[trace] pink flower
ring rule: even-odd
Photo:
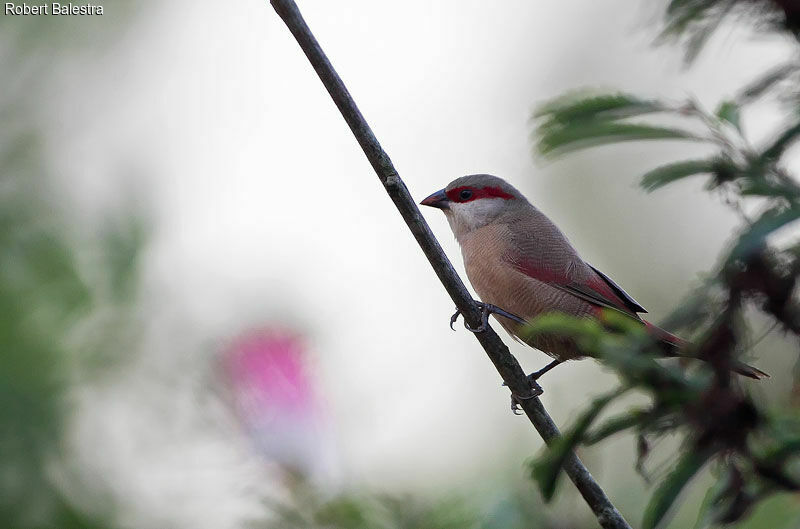
[[[258,449],[265,457],[289,469],[307,475],[323,471],[329,459],[331,437],[325,425],[308,363],[303,341],[298,334],[283,329],[269,328],[249,333],[235,341],[226,354],[226,365],[233,391],[235,408],[246,429],[255,442]]]

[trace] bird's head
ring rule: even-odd
[[[438,208],[443,211],[457,239],[474,230],[504,219],[510,220],[518,213],[531,206],[518,190],[501,178],[486,174],[477,174],[462,177],[453,181],[444,188],[432,194],[422,201],[421,205]]]

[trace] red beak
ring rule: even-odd
[[[445,210],[449,208],[450,201],[445,193],[445,189],[441,189],[424,199],[420,204],[423,205],[441,209]]]

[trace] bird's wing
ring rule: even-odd
[[[618,298],[622,300],[627,308],[636,313],[647,313],[648,311],[609,277],[592,265],[588,263],[586,263],[606,284],[614,293]]]
[[[612,309],[634,317],[638,320],[637,310],[631,308],[622,300],[616,295],[610,296],[606,296],[607,292],[602,292],[603,289],[596,289],[590,284],[570,283],[565,285],[553,284],[553,286],[600,307]]]
[[[568,274],[555,274],[550,271],[544,271],[539,267],[531,265],[523,261],[515,263],[518,270],[533,278],[548,284],[597,306],[616,310],[639,319],[637,313],[647,313],[645,309],[611,279],[588,263],[580,263],[588,268],[586,278],[581,280],[571,279]]]
[[[534,209],[531,214],[510,225],[513,243],[505,255],[506,260],[524,274],[568,293],[596,306],[614,309],[638,319],[637,313],[646,312],[644,308],[607,276],[581,259],[567,239],[549,219]]]

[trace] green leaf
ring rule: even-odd
[[[640,186],[649,192],[686,177],[698,174],[710,173],[714,173],[717,163],[717,159],[710,159],[688,160],[669,164],[661,166],[646,173],[641,179]]]
[[[558,128],[544,128],[539,130],[540,136],[537,146],[540,153],[544,156],[554,157],[568,152],[600,145],[628,141],[670,139],[678,139],[700,141],[706,139],[684,130],[674,128],[635,123],[624,123],[609,121],[591,121],[571,124]]]
[[[741,132],[740,117],[740,109],[738,104],[732,101],[725,101],[720,104],[715,113],[715,114],[719,119],[728,123]]]
[[[788,148],[797,138],[800,133],[800,122],[787,129],[770,145],[763,150],[760,159],[763,163],[773,163],[779,159]]]
[[[538,316],[522,329],[522,338],[526,339],[536,336],[548,335],[567,336],[575,340],[579,348],[587,353],[596,352],[600,349],[602,339],[607,335],[602,324],[597,319],[582,318],[553,312]]]
[[[793,456],[800,452],[800,438],[788,438],[790,439],[783,440],[782,443],[765,453],[761,460],[773,464],[784,462],[788,458]]]
[[[666,110],[665,106],[657,101],[651,100],[645,100],[626,94],[615,94],[583,96],[576,94],[569,94],[550,101],[540,106],[533,114],[533,119],[544,121],[540,127],[567,126],[578,121],[582,122],[596,120],[616,120]]]
[[[772,69],[748,85],[739,95],[738,100],[745,102],[749,102],[762,96],[775,87],[775,85],[782,81],[797,71],[797,65],[793,63],[787,63]]]
[[[758,196],[779,198],[785,198],[788,200],[795,200],[800,198],[800,194],[798,188],[786,183],[769,181],[763,178],[757,180],[751,179],[741,183],[739,193],[744,196]]]
[[[366,511],[366,505],[352,497],[342,496],[334,499],[324,504],[314,515],[314,520],[323,526],[333,526],[351,529],[360,528],[364,528],[369,526],[368,517]]]
[[[706,1],[686,0],[671,0],[668,5],[665,14],[666,28],[662,31],[661,38],[669,36],[675,37],[684,33],[691,24],[696,23],[704,18],[707,11],[713,7],[713,2]]]
[[[106,248],[106,268],[108,272],[108,280],[111,294],[115,301],[123,301],[130,298],[134,294],[139,270],[138,265],[142,247],[146,238],[146,231],[143,222],[133,216],[126,223],[115,226],[111,222],[107,226],[107,230],[104,234],[104,240]]]
[[[648,504],[644,514],[642,525],[643,529],[655,529],[662,520],[680,493],[694,476],[705,464],[714,453],[710,449],[702,450],[689,448],[678,462],[675,468],[661,483]]]
[[[798,71],[798,66],[793,63],[787,63],[770,70],[744,88],[736,99],[743,102],[750,102],[759,98],[777,85],[777,84]]]
[[[635,409],[613,417],[609,419],[592,432],[585,434],[583,442],[586,445],[590,445],[595,444],[613,435],[638,425],[650,417],[650,410],[640,409]]]
[[[716,19],[694,30],[685,43],[684,63],[688,65],[693,63],[717,28],[722,19]]]
[[[716,481],[706,492],[701,503],[694,529],[703,529],[711,525],[718,515],[717,511],[721,500],[730,479],[730,474],[734,470],[729,470],[726,475]]]
[[[665,13],[665,27],[655,42],[676,41],[683,36],[685,46],[684,63],[691,64],[696,58],[709,39],[724,20],[733,7],[735,2],[712,0],[671,0]]]
[[[583,412],[575,423],[569,430],[550,445],[546,454],[531,465],[532,476],[539,485],[543,497],[546,502],[550,501],[554,494],[561,469],[575,446],[582,441],[583,435],[600,413],[608,404],[628,390],[625,386],[600,397],[596,398],[587,410]]]
[[[764,245],[767,237],[775,231],[799,219],[800,219],[800,206],[795,206],[781,210],[772,209],[767,211],[749,227],[739,238],[728,256],[727,261],[729,263],[737,259],[744,258],[748,256],[754,251]]]
[[[599,339],[605,332],[603,327],[599,321],[592,319],[577,317],[557,312],[549,312],[536,317],[524,328],[524,339],[539,334],[561,334],[576,338],[586,337],[592,339]]]

